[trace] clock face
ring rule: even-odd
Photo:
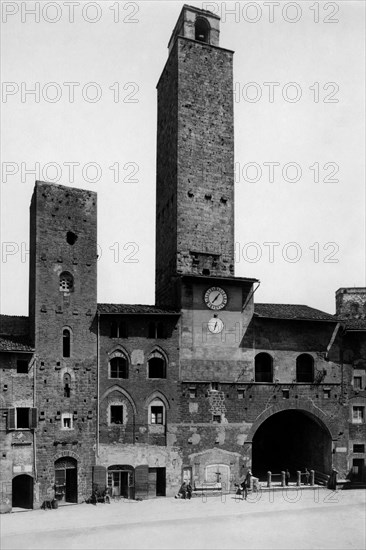
[[[208,307],[213,310],[219,310],[225,307],[227,303],[227,294],[222,288],[218,287],[211,287],[206,291],[204,296],[204,300],[207,306]]]
[[[224,324],[222,320],[218,318],[213,318],[209,320],[208,324],[208,328],[211,333],[216,334],[221,333],[224,327]]]

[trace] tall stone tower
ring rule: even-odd
[[[56,487],[56,498],[70,502],[81,502],[90,491],[96,431],[97,358],[97,340],[95,326],[97,295],[97,239],[96,194],[89,191],[40,182],[36,182],[31,204],[30,217],[30,281],[29,304],[31,328],[36,352],[35,400],[38,412],[37,445],[37,465],[40,501],[48,497],[50,488]]]
[[[232,51],[219,47],[219,17],[207,11],[184,5],[169,43],[169,57],[158,83],[157,176],[156,265],[156,304],[161,305],[177,305],[176,279],[185,274],[225,277],[234,276],[234,156]]]

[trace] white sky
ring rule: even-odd
[[[72,6],[66,2],[39,2],[40,22],[25,10],[37,9],[36,2],[2,2],[2,79],[8,93],[2,97],[2,166],[1,201],[2,278],[1,313],[28,314],[28,269],[29,205],[35,179],[50,181],[58,176],[54,167],[45,170],[46,163],[58,163],[60,177],[57,183],[98,191],[98,239],[101,255],[98,267],[98,302],[153,303],[155,270],[155,213],[156,85],[168,55],[167,44],[184,2],[75,2],[73,23],[69,21]],[[222,14],[220,46],[234,50],[235,114],[235,154],[239,169],[237,174],[235,236],[237,252],[236,276],[257,277],[262,283],[256,294],[256,302],[301,303],[334,313],[334,292],[341,286],[365,286],[364,83],[364,1],[316,2],[304,2],[275,4],[273,23],[266,2],[212,2],[212,8]],[[303,172],[298,182],[285,181],[281,171],[287,163],[297,163]],[[245,164],[256,163],[263,169],[260,181],[244,181]],[[21,90],[34,88],[39,83],[40,101],[27,94],[22,102]],[[97,175],[93,167],[81,173],[87,163],[98,163],[101,174],[98,182],[86,181]],[[88,102],[82,97],[93,99],[96,90],[89,83],[96,82],[102,95],[98,102]],[[74,103],[69,102],[69,88],[63,82],[76,82]],[[23,173],[37,163],[41,166],[40,177]],[[139,169],[132,183],[122,181],[133,169],[135,162]],[[274,182],[270,183],[268,162],[277,162]],[[120,164],[120,182],[114,182],[111,165]],[[76,161],[74,184],[70,179],[67,164]],[[269,86],[264,82],[276,82],[273,102],[269,102]],[[284,99],[281,91],[290,99],[301,92],[301,99],[295,103]],[[53,81],[62,97],[54,103],[56,87],[46,86]],[[260,101],[250,102],[257,90],[263,92]],[[295,168],[288,167],[287,180],[295,177]],[[268,243],[276,243],[272,263]],[[121,101],[114,100],[118,81]],[[301,257],[296,263],[290,260],[301,251]],[[252,167],[246,179],[256,178]],[[320,182],[314,182],[317,165]],[[318,86],[319,102],[313,101]],[[330,182],[335,166],[340,169]],[[119,22],[113,22],[119,7]],[[236,7],[236,16],[227,12]],[[326,23],[325,18],[339,22]]]

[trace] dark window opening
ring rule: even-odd
[[[128,331],[127,324],[125,321],[121,321],[119,327],[119,337],[122,338],[127,338],[128,336]]]
[[[157,338],[164,338],[165,336],[165,328],[163,323],[161,322],[160,321],[157,325],[157,327],[156,334]]]
[[[189,397],[192,398],[196,398],[197,396],[197,389],[195,387],[191,387],[190,389],[189,387]]]
[[[238,399],[244,399],[245,395],[245,390],[243,389],[238,389],[237,392]]]
[[[363,444],[353,444],[353,452],[356,453],[364,453],[365,451],[365,445]]]
[[[29,408],[17,408],[16,411],[16,423],[17,429],[28,429],[30,428],[29,417]]]
[[[110,337],[113,338],[117,338],[118,336],[118,325],[117,321],[112,321],[111,326]]]
[[[123,406],[121,405],[111,405],[110,408],[110,424],[123,424]]]
[[[314,381],[314,361],[312,356],[308,354],[302,354],[297,357],[296,362],[296,382],[311,383]]]
[[[70,357],[71,345],[71,334],[69,329],[64,329],[63,332],[63,356],[64,358],[68,358]]]
[[[217,382],[212,382],[211,385],[211,391],[219,391],[219,383]]]
[[[287,389],[283,389],[282,391],[282,395],[283,399],[289,399],[289,390]]]
[[[28,361],[24,360],[17,360],[17,373],[21,374],[25,374],[28,373]]]
[[[151,406],[151,424],[158,424],[162,425],[163,424],[164,410],[163,406]]]
[[[148,326],[148,337],[151,338],[156,338],[156,327],[154,322],[150,322]]]
[[[325,399],[330,399],[331,395],[331,393],[330,389],[324,389],[323,391],[323,395]]]
[[[64,397],[69,398],[70,398],[71,388],[71,378],[70,374],[65,374],[63,379],[64,385]]]
[[[206,19],[204,19],[200,17],[199,16],[196,20],[195,25],[195,40],[207,43],[209,43],[210,26]]]
[[[66,235],[66,239],[68,244],[70,245],[74,245],[78,238],[78,236],[74,233],[72,231],[68,231]]]
[[[165,361],[163,358],[159,357],[152,357],[148,362],[148,378],[166,378],[166,368]]]
[[[110,329],[110,337],[113,338],[126,338],[128,337],[128,333],[127,322],[125,321],[119,321],[115,320],[111,322]]]
[[[269,354],[265,353],[258,353],[255,358],[255,382],[268,382],[273,383],[273,377],[272,358]]]
[[[110,360],[110,377],[113,378],[120,378],[127,379],[128,377],[128,363],[126,358],[122,357],[116,357]]]
[[[221,415],[213,415],[213,422],[217,423],[221,423]]]

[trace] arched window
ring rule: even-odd
[[[267,353],[258,353],[255,358],[255,382],[273,382],[273,378],[272,357]]]
[[[149,424],[158,425],[165,425],[166,421],[166,415],[165,406],[162,400],[158,399],[154,399],[149,405]]]
[[[72,275],[68,272],[64,272],[60,274],[59,281],[59,290],[62,292],[69,292],[73,290],[74,286],[74,280]]]
[[[166,360],[162,353],[156,350],[150,356],[148,360],[148,378],[166,378]]]
[[[128,361],[126,357],[121,354],[121,355],[114,357],[110,360],[110,378],[114,378],[127,379],[128,377]]]
[[[68,398],[70,397],[71,387],[71,378],[70,374],[66,373],[65,373],[63,377],[64,391],[64,397]]]
[[[65,358],[69,358],[71,353],[71,333],[70,329],[66,328],[64,329],[63,330],[63,339],[62,343],[63,349],[63,357]]]
[[[208,22],[205,18],[197,17],[195,24],[195,40],[207,43],[209,43],[210,33],[210,27]]]
[[[312,383],[314,380],[314,360],[312,356],[308,354],[302,354],[297,357],[296,362],[296,381],[299,382]]]

